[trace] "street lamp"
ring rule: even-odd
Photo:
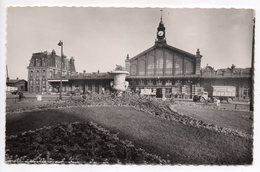
[[[60,62],[61,66],[60,79],[60,90],[59,88],[60,93],[60,97],[59,97],[61,101],[62,99],[62,69],[63,71],[62,67],[63,53],[63,43],[61,40],[58,44],[58,46],[61,46],[61,64]]]

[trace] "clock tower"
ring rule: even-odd
[[[157,38],[155,42],[156,43],[166,43],[165,32],[165,27],[162,20],[162,10],[160,10],[161,12],[161,16],[159,26],[157,28]]]

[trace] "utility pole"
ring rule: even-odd
[[[9,81],[8,68],[6,64],[6,74],[7,78],[6,76],[7,81]]]
[[[250,111],[254,111],[254,54],[255,38],[255,18],[253,18],[253,28],[252,43],[252,52],[251,67],[251,84],[250,88],[251,87],[250,89],[251,93],[250,98]]]
[[[61,40],[58,44],[58,46],[61,46],[61,64],[60,62],[61,66],[60,79],[60,88],[59,89],[60,95],[59,99],[62,100],[62,73],[63,67],[62,69],[63,62],[62,64],[63,58],[63,43]]]

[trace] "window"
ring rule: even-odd
[[[33,71],[31,69],[30,74],[31,79],[33,76]]]
[[[46,74],[44,69],[42,72],[42,78],[45,78]]]
[[[191,61],[185,60],[185,74],[193,74],[193,65]]]
[[[46,92],[46,86],[42,86],[42,92]]]
[[[156,52],[156,66],[157,70],[156,68],[156,74],[159,75],[163,75],[163,51],[159,50],[157,51]]]
[[[39,67],[40,65],[40,59],[36,58],[36,66]]]
[[[249,89],[250,88],[244,88],[243,93],[243,98],[248,98],[250,96]]]
[[[147,75],[154,75],[154,57],[150,55],[150,56],[147,57]]]
[[[37,70],[36,76],[38,79],[39,75],[39,71]]]
[[[36,86],[36,93],[39,93],[40,91],[40,87],[38,86]]]
[[[173,60],[172,56],[169,55],[168,57],[166,54],[166,67],[165,74],[167,75],[171,75],[172,74]]]
[[[132,66],[131,64],[130,73],[132,75],[136,75],[136,65],[134,63]]]
[[[42,66],[46,66],[46,59],[44,58],[42,58]]]
[[[176,56],[175,61],[175,73],[176,75],[180,75],[184,72],[182,71],[183,69],[183,59],[180,57]]]
[[[139,85],[144,85],[144,81],[142,80],[140,80],[139,83]]]
[[[145,61],[144,60],[140,60],[139,63],[139,75],[145,75]]]

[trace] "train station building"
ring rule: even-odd
[[[236,68],[233,64],[230,68],[224,69],[215,69],[211,66],[201,67],[201,62],[203,59],[202,53],[200,52],[199,47],[194,47],[195,52],[187,52],[167,44],[166,37],[166,29],[161,17],[156,34],[156,40],[153,46],[132,57],[127,54],[125,61],[125,66],[120,69],[130,72],[126,79],[129,83],[128,91],[139,92],[143,89],[149,89],[158,97],[175,97],[189,99],[196,94],[197,88],[207,85],[232,86],[236,86],[236,97],[240,99],[249,98],[250,96],[250,87],[252,79],[251,68]],[[77,73],[74,63],[74,58],[67,59],[66,57],[62,59],[60,56],[56,55],[55,50],[50,53],[47,52],[33,53],[28,69],[28,88],[29,92],[42,93],[54,93],[59,91],[60,74],[61,70],[60,65],[63,64],[62,79],[63,86],[62,89],[63,93],[72,91],[81,92],[91,92],[102,93],[106,91],[111,91],[111,81],[113,81],[113,77],[109,72],[105,73],[100,73],[99,71],[91,73]]]

